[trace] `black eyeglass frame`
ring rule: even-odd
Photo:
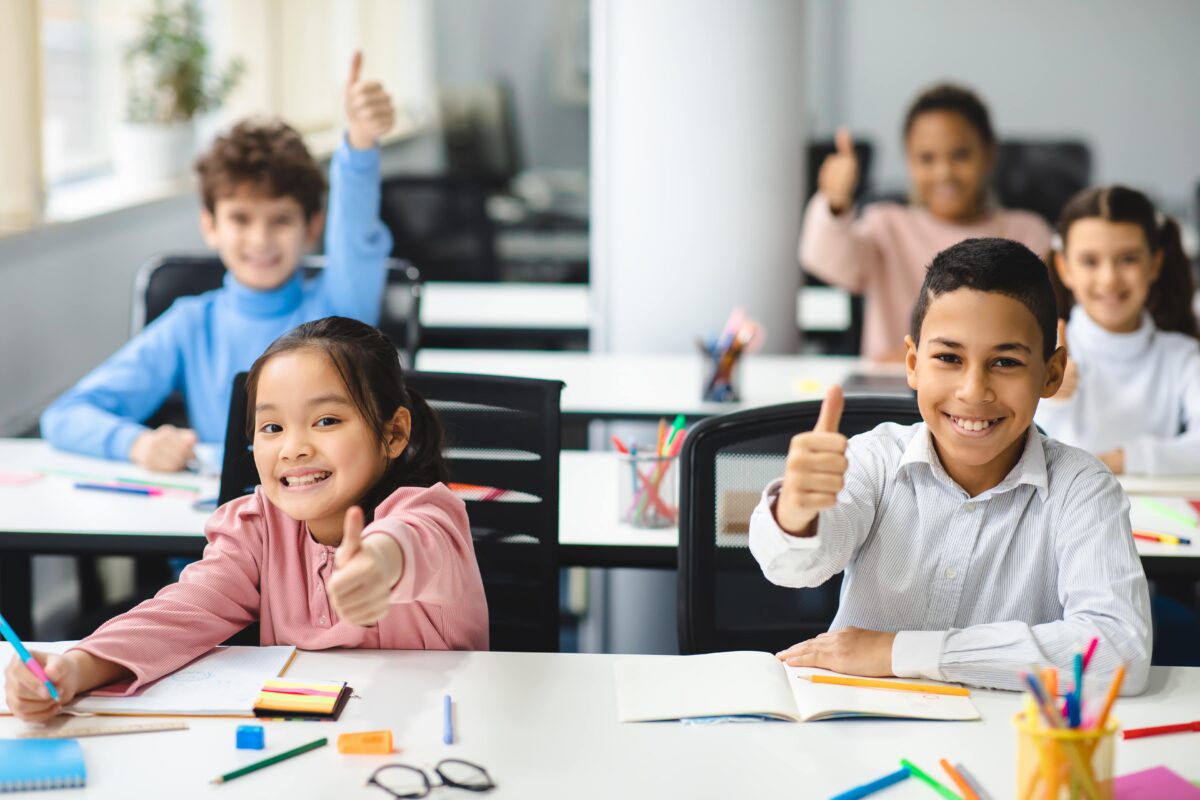
[[[435,789],[444,786],[479,793],[488,792],[497,786],[486,769],[479,764],[456,758],[448,758],[440,761],[433,767],[433,771],[442,782],[433,785],[426,770],[412,765],[401,763],[386,764],[376,769],[367,780],[366,784],[376,786],[399,800],[406,800],[426,797]],[[420,775],[424,784],[424,790],[401,794],[394,791],[378,781],[376,777],[383,771],[396,768],[405,769]],[[485,780],[487,784],[466,784],[457,782],[447,777],[442,769],[445,764],[458,764],[478,770]]]

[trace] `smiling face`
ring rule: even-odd
[[[939,295],[929,303],[920,331],[919,343],[906,336],[908,384],[917,391],[919,410],[932,435],[935,448],[946,472],[973,497],[997,485],[1020,458],[1039,397],[1052,397],[1061,383],[1066,355],[1061,348],[1044,361],[1042,335],[1035,316],[1022,302],[1002,294],[962,288]]]
[[[987,145],[976,128],[963,116],[952,111],[936,110],[919,114],[913,121],[906,137],[906,157],[913,188],[920,202],[936,216],[949,221],[965,223],[977,218],[983,211],[983,201],[987,180],[993,164],[994,148]]]
[[[388,424],[390,433],[385,445],[359,412],[328,355],[316,348],[303,348],[274,355],[262,367],[257,384],[254,409],[254,456],[262,486],[270,501],[294,519],[305,521],[312,535],[322,543],[335,545],[341,541],[343,517],[383,475],[391,459],[401,456],[409,437],[409,412],[401,406]]]
[[[1141,226],[1131,222],[1113,222],[1093,217],[1080,219],[1072,223],[1067,233],[1065,254],[1055,254],[1055,267],[1060,279],[1093,321],[1113,333],[1128,333],[1137,329],[1152,286],[1159,276],[1162,266],[1162,251],[1152,254]]]
[[[279,287],[291,278],[304,255],[314,247],[320,234],[323,218],[319,212],[310,220],[305,218],[302,205],[292,196],[264,197],[251,186],[242,185],[231,196],[217,198],[212,214],[206,209],[201,211],[201,227],[207,245],[217,251],[222,261],[240,283],[251,289],[270,290]]]

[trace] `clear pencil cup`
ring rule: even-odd
[[[639,528],[664,528],[676,525],[678,517],[678,480],[677,457],[658,456],[653,454],[641,455],[618,454],[617,463],[618,477],[618,521]]]
[[[1116,734],[1120,730],[1118,721],[1110,718],[1103,729],[1056,729],[1048,727],[1041,719],[1027,720],[1025,713],[1013,717],[1018,739],[1017,768],[1017,797],[1021,800],[1112,800]]]

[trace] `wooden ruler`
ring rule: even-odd
[[[189,729],[187,722],[168,722],[87,727],[67,727],[52,729],[31,729],[18,734],[18,738],[49,739],[58,739],[153,732]]]

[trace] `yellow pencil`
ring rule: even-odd
[[[815,674],[809,676],[812,683],[832,684],[861,687],[957,696],[970,696],[970,690],[964,687],[941,685],[933,685],[888,681],[866,678]]]

